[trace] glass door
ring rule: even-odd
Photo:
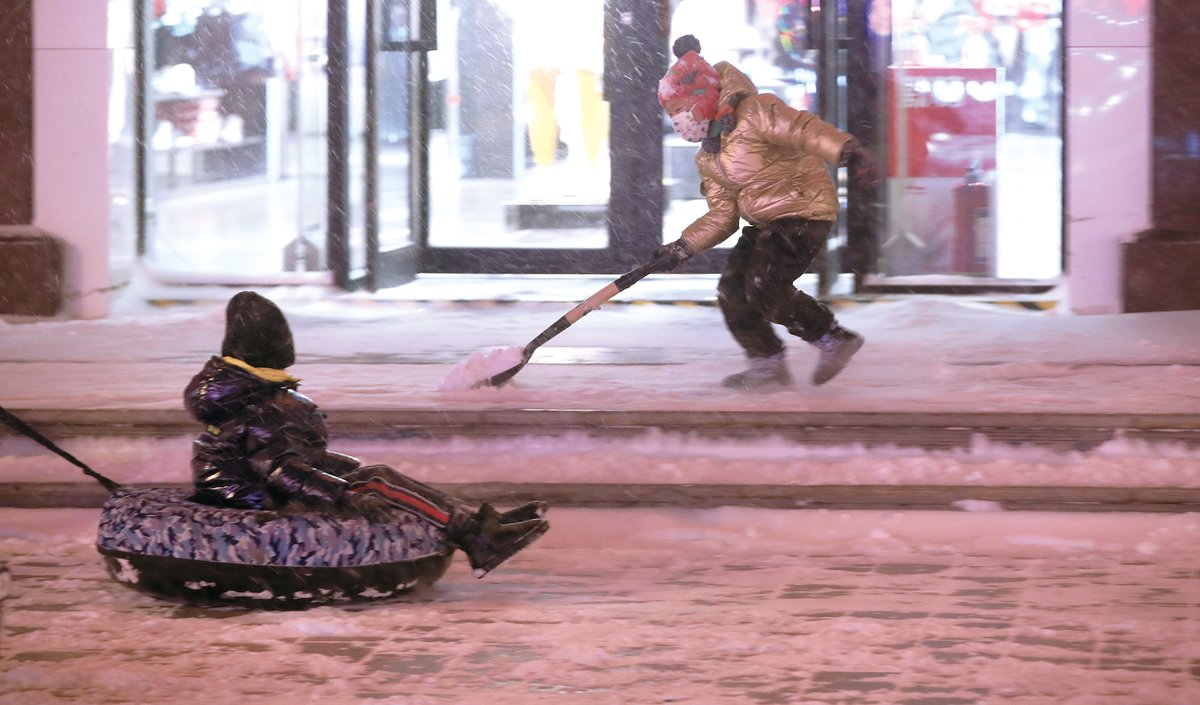
[[[500,2],[469,0],[449,9],[442,25],[448,43],[432,57],[429,80],[439,98],[435,129],[432,201],[436,226],[430,232],[429,245],[433,248],[540,249],[598,250],[607,247],[606,216],[609,196],[608,105],[603,96],[603,0]]]
[[[150,269],[167,281],[276,283],[328,280],[324,262],[325,5],[321,0],[159,0],[139,0],[137,7],[143,40],[139,68],[146,117],[141,149],[144,178],[139,252]]]
[[[665,38],[657,3],[633,0],[383,0],[382,20],[395,31],[381,45],[378,88],[379,234],[381,240],[409,237],[418,254],[420,271],[434,273],[596,273],[625,271],[647,257],[662,239],[661,116],[653,88],[666,67]]]
[[[367,37],[366,48],[364,151],[366,156],[364,192],[365,238],[365,287],[370,290],[400,285],[414,278],[419,266],[419,241],[428,231],[429,140],[427,54],[436,48],[436,0],[369,0],[366,12]]]

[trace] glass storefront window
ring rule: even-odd
[[[227,277],[278,277],[284,272],[324,271],[325,197],[325,2],[321,0],[164,0],[146,3],[147,37],[146,75],[149,119],[147,142],[147,262],[166,277],[202,274],[215,282]]]
[[[605,32],[606,0],[430,0],[371,4],[386,13],[436,7],[436,49],[420,55],[383,48],[367,66],[366,0],[351,0],[349,10],[349,134],[348,257],[352,273],[368,267],[367,247],[400,248],[446,256],[431,271],[455,271],[454,255],[478,248],[554,250],[523,271],[552,264],[564,271],[574,248],[624,263],[623,229],[607,226],[629,206],[610,207],[612,173],[609,138],[630,123],[610,125],[610,96],[622,107],[624,84],[611,78],[605,93]],[[886,55],[871,70],[879,89],[876,141],[890,174],[868,269],[885,278],[943,275],[1046,281],[1060,275],[1062,252],[1061,0],[869,0],[869,37]],[[156,270],[214,282],[240,277],[282,283],[328,276],[329,136],[328,19],[327,0],[143,0],[149,38],[145,60],[149,107],[145,259]],[[856,46],[830,38],[840,48],[833,63],[820,55],[817,31],[845,33],[848,4],[810,0],[663,0],[670,41],[689,32],[700,37],[706,59],[734,61],[762,89],[844,126],[848,96],[845,68]],[[677,137],[662,116],[662,174],[666,201],[661,223],[635,229],[648,237],[670,241],[706,209],[694,165],[695,146]],[[379,225],[373,246],[366,211],[366,169],[374,169]],[[658,178],[657,166],[616,162],[633,177]],[[846,238],[847,210],[829,250],[860,246]],[[659,38],[630,34],[616,54]],[[660,60],[649,52],[645,63],[613,74],[622,78]],[[420,151],[414,151],[413,117],[419,117]],[[374,71],[376,94],[364,93],[369,69]],[[368,152],[363,136],[377,137],[378,151]]]
[[[886,230],[879,243],[878,273],[886,276],[965,275],[1011,279],[1051,280],[1061,273],[1062,192],[1061,59],[1061,0],[894,0],[890,3],[892,60],[886,79],[889,164]]]
[[[452,3],[443,0],[438,7],[438,49],[428,55],[431,100],[430,171],[430,247],[603,248],[607,245],[606,215],[609,190],[608,106],[603,96],[603,0],[462,0]]]

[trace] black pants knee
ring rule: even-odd
[[[750,226],[745,228],[733,249],[718,284],[718,300],[728,329],[750,357],[766,357],[782,352],[784,345],[770,324],[783,325],[790,333],[808,342],[815,341],[831,329],[835,320],[832,311],[812,297],[796,289],[793,282],[807,271],[824,246],[832,228],[833,222],[801,219],[783,219],[761,228]]]

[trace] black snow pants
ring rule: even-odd
[[[811,343],[831,330],[836,322],[832,311],[809,295],[796,289],[794,283],[809,267],[824,246],[832,228],[833,222],[802,219],[780,219],[764,227],[746,226],[733,249],[718,284],[718,300],[728,330],[751,358],[768,357],[782,352],[784,344],[772,328],[772,323],[784,326],[791,334]]]

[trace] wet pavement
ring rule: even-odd
[[[852,705],[1096,704],[1195,705],[1200,692],[1200,514],[961,512],[856,512],[720,508],[716,509],[556,509],[546,537],[483,580],[474,580],[461,556],[437,585],[403,600],[287,612],[195,607],[162,602],[109,580],[94,549],[95,510],[0,510],[0,560],[7,560],[15,578],[0,642],[0,703],[450,703],[840,703]]]

